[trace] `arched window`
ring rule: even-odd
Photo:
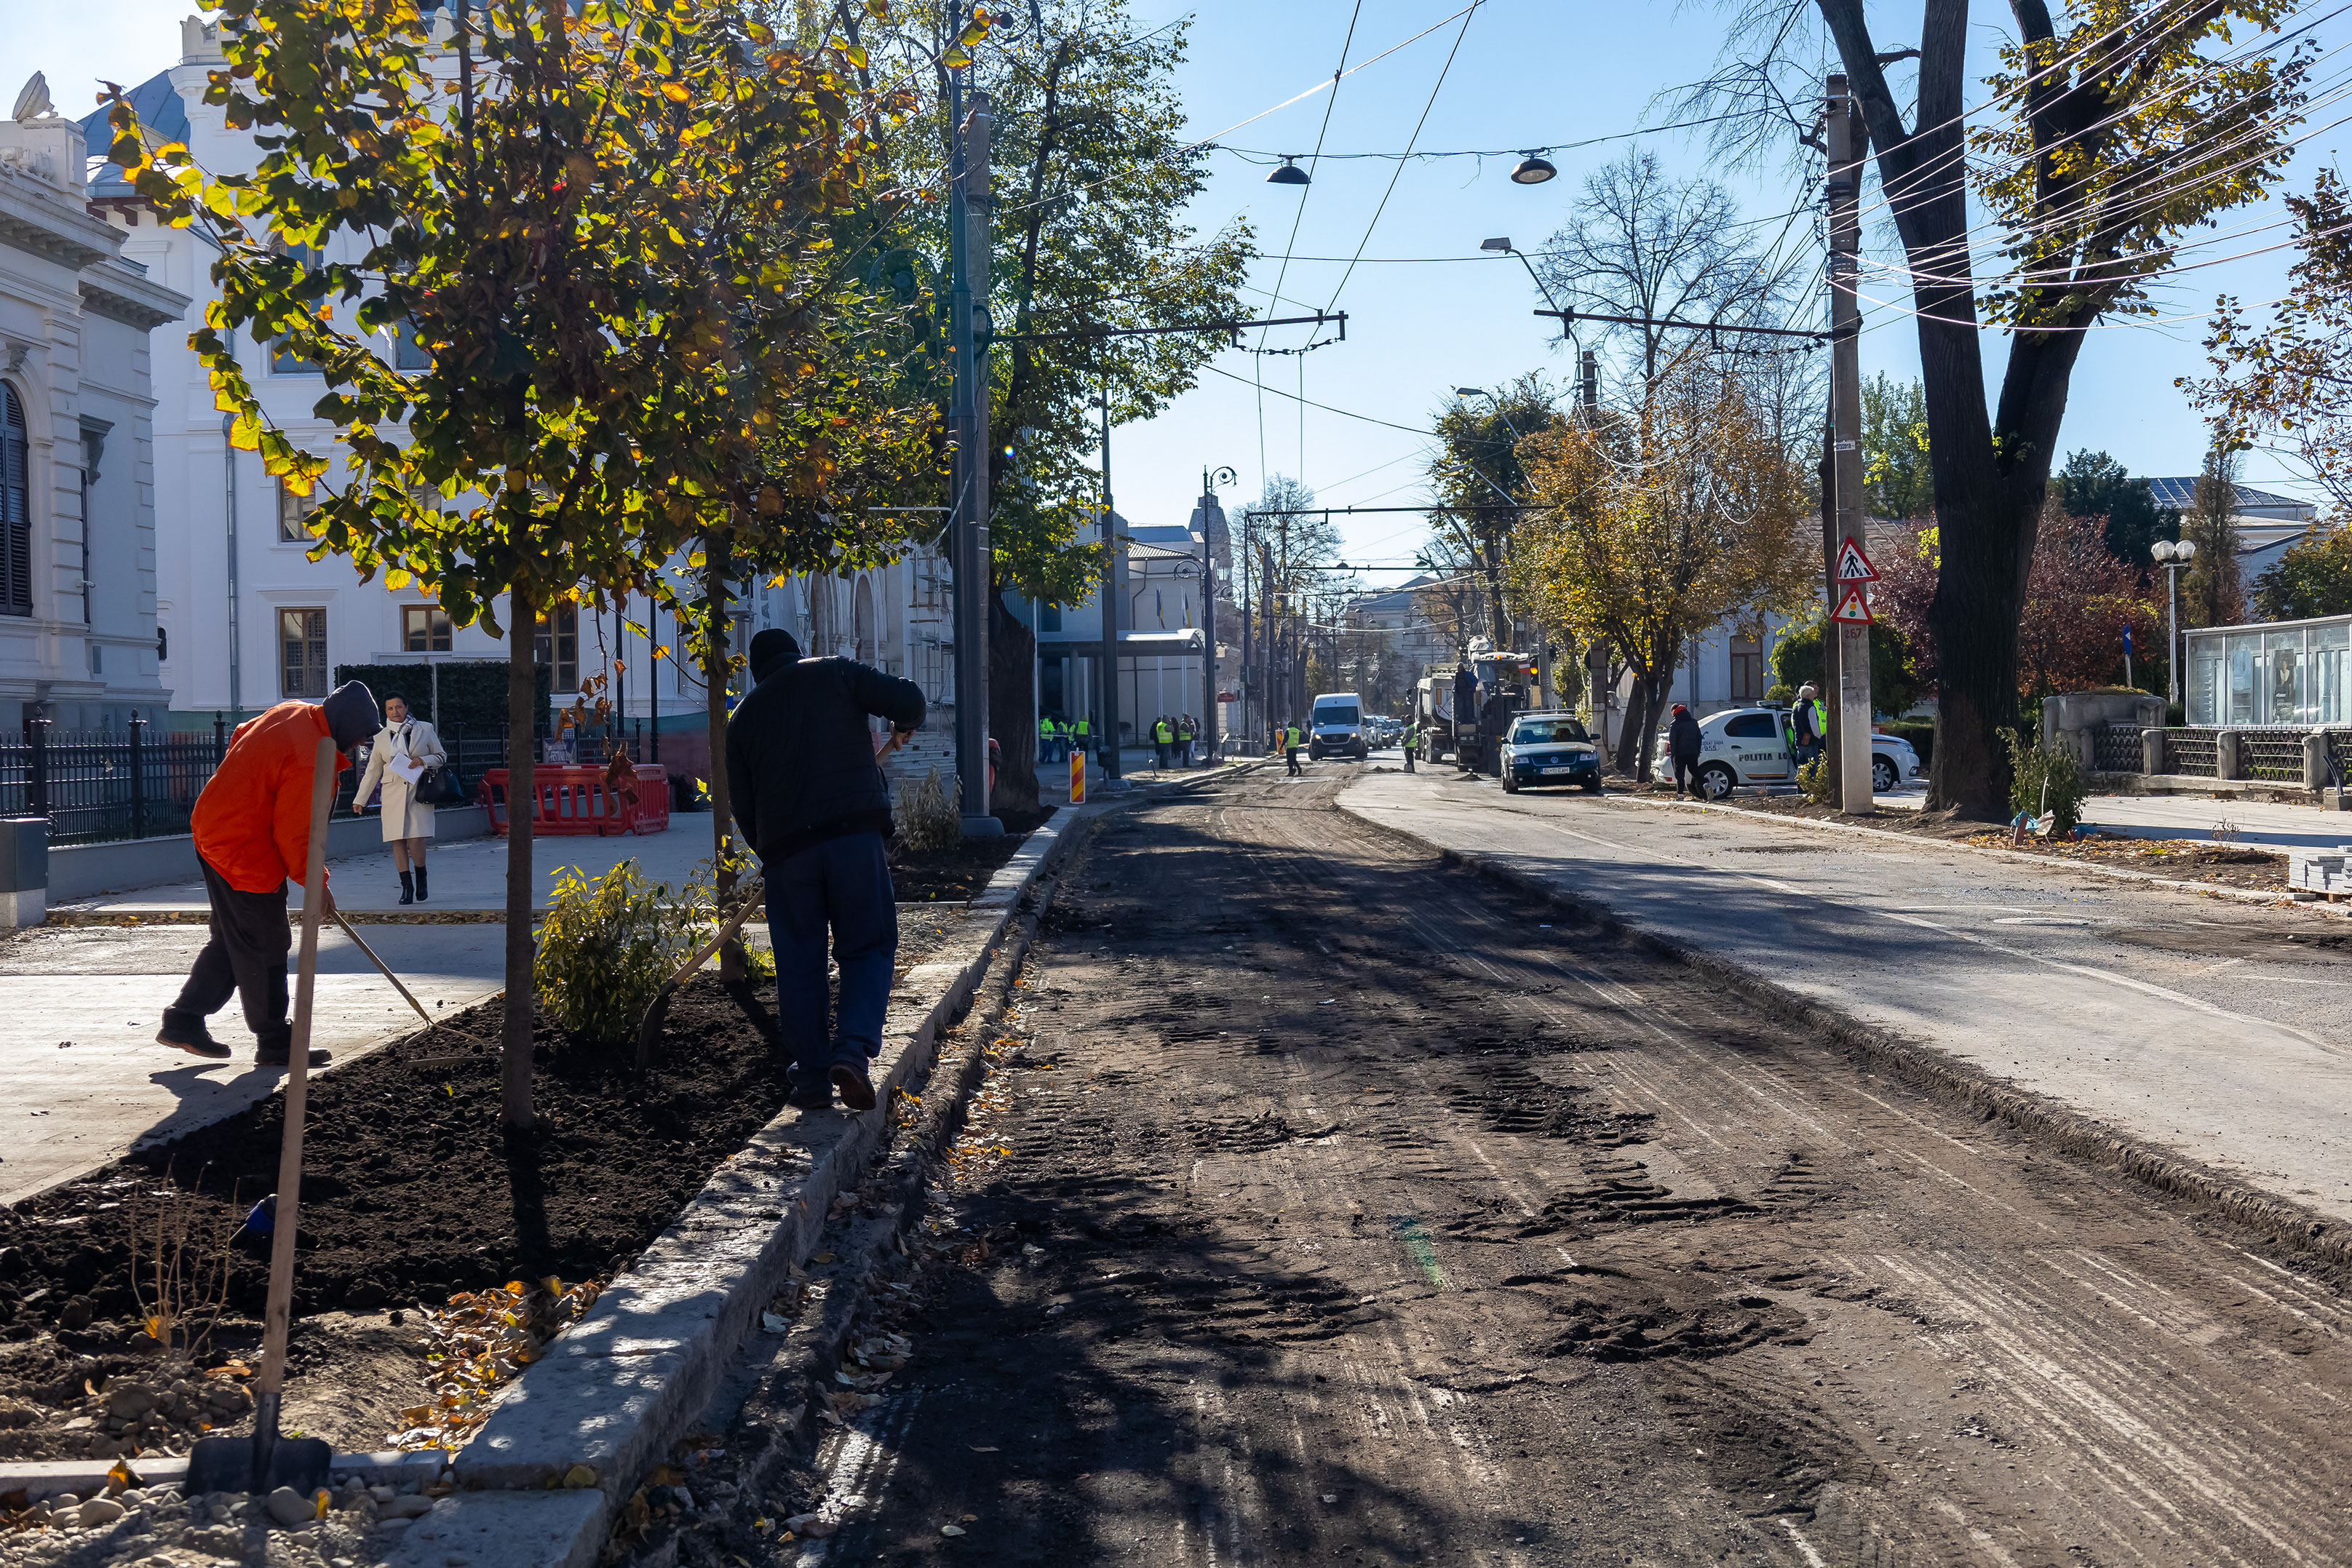
[[[14,388],[0,382],[0,613],[27,615],[31,613],[29,549],[31,532],[28,432],[24,409]]]

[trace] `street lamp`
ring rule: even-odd
[[[2178,598],[2178,574],[2198,553],[2194,541],[2183,539],[2176,542],[2160,540],[2152,545],[2151,553],[2155,560],[2167,570],[2168,580],[2168,704],[2179,704],[2181,700],[2179,664],[2179,660]]]
[[[1266,183],[1287,185],[1305,186],[1311,183],[1311,177],[1307,172],[1297,167],[1295,156],[1285,156],[1280,165],[1274,169],[1266,178]]]
[[[1555,166],[1533,151],[1523,153],[1521,161],[1512,171],[1509,177],[1513,183],[1528,185],[1539,184],[1554,178],[1557,172]]]

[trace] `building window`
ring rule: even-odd
[[[421,343],[414,319],[404,319],[396,328],[394,362],[395,369],[402,371],[428,371],[433,366],[431,352]]]
[[[1730,699],[1736,702],[1753,702],[1760,700],[1765,689],[1763,679],[1763,658],[1759,636],[1735,636],[1730,643]]]
[[[272,343],[270,352],[270,366],[272,374],[320,375],[322,371],[320,367],[278,343]],[[323,259],[320,253],[307,246],[289,245],[283,247],[282,253],[297,259],[306,272],[317,271]]]
[[[277,485],[279,542],[309,544],[313,540],[308,519],[318,508],[319,502],[315,494],[308,497],[298,495],[281,478]]]
[[[449,652],[452,648],[453,628],[448,613],[438,605],[411,605],[403,607],[403,648],[408,653]]]
[[[29,550],[31,532],[28,432],[23,407],[14,388],[0,382],[0,613],[27,615],[31,614]]]
[[[537,663],[551,665],[553,695],[568,699],[580,692],[578,605],[565,602],[553,608],[551,630],[550,615],[542,614],[537,620]]]
[[[323,699],[328,694],[326,614],[324,608],[280,609],[278,618],[281,655],[281,697]]]
[[[1039,627],[1042,632],[1052,634],[1060,634],[1064,632],[1063,607],[1050,602],[1041,604],[1039,610]]]

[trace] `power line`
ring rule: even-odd
[[[1415,144],[1446,78],[1475,14],[1475,8],[1465,13],[1454,44],[1443,65],[1408,142],[1408,153]],[[1334,288],[1325,309],[1331,309],[1352,275],[1356,258],[1360,258],[1392,195],[1404,165],[1400,160],[1357,248],[1356,255]]]

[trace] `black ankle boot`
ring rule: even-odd
[[[416,901],[420,903],[427,900],[427,870],[424,862],[418,862],[414,869],[415,890]]]
[[[404,905],[414,904],[415,898],[414,873],[408,871],[400,871],[398,875],[402,890],[398,904]]]

